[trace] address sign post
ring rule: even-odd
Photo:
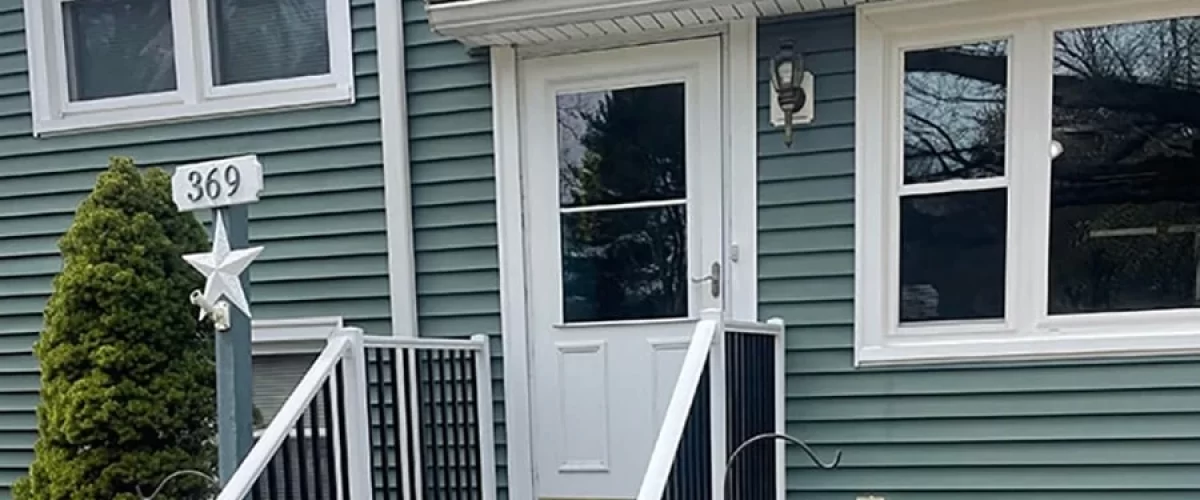
[[[192,292],[192,302],[201,308],[200,319],[210,316],[216,326],[217,404],[219,474],[221,485],[225,484],[248,453],[253,443],[253,413],[250,294],[248,266],[262,252],[262,247],[249,248],[247,204],[257,202],[263,186],[262,166],[254,154],[177,167],[172,177],[172,198],[180,211],[213,210],[213,244],[211,252],[185,255],[184,259],[206,277],[205,289]]]

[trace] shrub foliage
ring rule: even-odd
[[[180,256],[207,248],[207,234],[192,214],[178,212],[171,201],[169,176],[160,169],[148,169],[143,175],[130,158],[113,158],[88,198],[79,206],[73,223],[59,243],[64,262],[45,312],[45,328],[34,348],[41,370],[41,401],[37,410],[38,438],[30,474],[19,481],[15,490],[17,500],[139,500],[138,488],[147,495],[167,474],[189,468],[212,474],[215,461],[215,376],[210,325],[199,322],[187,295],[203,285],[202,278]],[[205,498],[211,487],[202,479],[185,475],[168,483],[158,500]]]

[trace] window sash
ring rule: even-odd
[[[354,84],[350,0],[326,0],[327,29],[330,51],[330,71],[326,74],[216,86],[213,81],[211,33],[208,0],[171,0],[177,88],[172,91],[79,101],[70,99],[66,30],[63,5],[75,0],[25,0],[26,31],[34,112],[34,134],[41,135],[142,125],[254,111],[264,111],[325,104],[349,104],[354,102]]]
[[[859,7],[857,25],[859,129],[857,133],[858,177],[856,231],[856,344],[859,357],[889,357],[866,353],[895,346],[896,352],[916,348],[933,357],[954,357],[957,351],[968,357],[1011,357],[1046,352],[1073,353],[1084,349],[1075,344],[1079,338],[1197,334],[1195,340],[1200,348],[1200,308],[1049,315],[1050,187],[1054,33],[1061,30],[1177,17],[1200,15],[1200,6],[1193,1],[1157,0],[1132,6],[1116,0],[1072,0],[1066,5],[1046,6],[1032,0],[1009,0],[1009,5],[993,2],[964,2],[918,8],[891,5]],[[1005,176],[904,185],[904,55],[906,51],[1001,39],[1009,39]],[[900,323],[899,201],[905,196],[957,192],[1003,187],[1008,190],[1004,320],[937,321]],[[988,342],[1026,342],[1012,349]],[[1175,341],[1164,337],[1162,342],[1152,338],[1145,345],[1169,344]],[[877,125],[869,125],[871,108],[883,112],[876,114]],[[864,180],[873,171],[881,179]],[[962,22],[947,22],[952,17]]]

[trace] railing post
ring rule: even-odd
[[[472,336],[472,340],[479,343],[481,347],[475,358],[476,366],[478,436],[480,449],[480,457],[481,499],[486,500],[494,500],[497,494],[496,487],[496,469],[493,408],[494,402],[492,387],[491,354],[489,337],[483,333]]]
[[[367,385],[367,362],[362,329],[346,328],[339,334],[349,336],[350,346],[344,359],[346,375],[346,392],[343,396],[346,421],[342,423],[346,432],[347,468],[349,476],[349,487],[348,498],[352,500],[373,498],[372,485],[371,454],[369,408]]]
[[[704,310],[701,315],[701,320],[713,320],[717,325],[709,357],[709,362],[711,462],[712,500],[724,500],[724,494],[721,473],[724,469],[727,456],[727,425],[726,346],[724,315],[722,310]]]
[[[786,329],[785,320],[777,317],[767,320],[768,324],[778,328],[774,344],[774,389],[775,433],[786,433]],[[786,500],[787,495],[786,460],[786,450],[787,442],[778,439],[774,440],[776,462],[776,500]]]

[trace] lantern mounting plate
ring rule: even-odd
[[[801,80],[801,87],[804,93],[804,102],[799,103],[792,116],[792,125],[810,124],[814,118],[813,108],[814,98],[814,77],[811,72],[805,71]],[[770,93],[769,97],[770,105],[770,123],[775,127],[781,127],[785,125],[784,114],[779,104],[778,94],[773,86],[769,85]]]

